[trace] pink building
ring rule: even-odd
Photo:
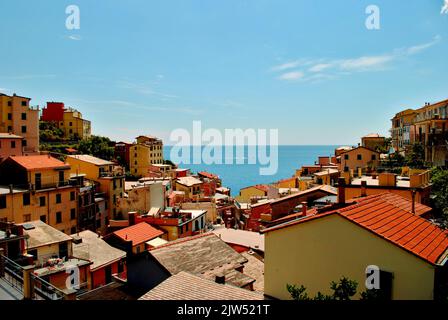
[[[23,154],[23,148],[22,143],[23,137],[9,133],[0,133],[0,162],[3,162],[2,161],[10,156],[22,156]]]

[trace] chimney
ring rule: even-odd
[[[366,191],[367,185],[367,181],[363,180],[361,182],[361,197],[366,197],[367,195],[367,189]]]
[[[302,213],[305,217],[307,213],[307,202],[301,202],[302,208]]]
[[[413,190],[411,190],[412,202],[411,207],[411,211],[414,215],[415,213],[415,198],[416,192],[413,188]]]
[[[135,225],[136,216],[136,212],[129,212],[128,214],[129,226]]]
[[[341,205],[345,204],[345,180],[343,177],[339,177],[338,182],[338,204],[342,204]]]
[[[217,276],[216,274],[215,281],[216,283],[221,284],[225,284],[225,275],[223,274],[218,274]]]

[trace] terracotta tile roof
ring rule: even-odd
[[[240,189],[242,190],[244,189],[255,188],[262,191],[267,192],[268,192],[269,188],[267,185],[263,185],[259,184],[259,185],[250,186],[243,188]]]
[[[202,172],[198,172],[198,175],[200,175],[210,179],[219,179],[219,176],[205,171],[200,171]]]
[[[140,298],[138,300],[264,300],[264,296],[262,294],[244,289],[225,284],[218,284],[212,281],[204,279],[186,272],[180,272],[177,274],[172,276],[151,290]]]
[[[124,240],[131,241],[133,246],[143,243],[158,237],[164,234],[164,232],[160,230],[153,227],[146,222],[142,222],[135,225],[127,227],[123,229],[114,232],[115,235]]]
[[[410,201],[398,195],[391,193],[384,193],[355,200],[357,202],[346,207],[312,215],[304,218],[291,221],[261,231],[262,233],[276,230],[308,221],[334,214],[338,214],[343,217],[386,240],[432,264],[440,264],[442,260],[448,255],[448,231],[442,229],[429,221],[410,211]],[[431,208],[421,205],[419,212],[427,212]]]
[[[9,157],[16,163],[28,170],[49,169],[55,169],[70,168],[69,165],[55,158],[48,155],[31,155],[29,156],[15,156]]]

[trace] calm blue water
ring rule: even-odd
[[[180,164],[179,168],[188,168],[195,173],[199,171],[207,171],[218,175],[222,178],[224,186],[231,188],[232,195],[237,195],[241,188],[256,184],[271,183],[281,179],[288,178],[294,175],[295,170],[306,164],[313,164],[317,160],[318,156],[331,156],[337,146],[278,146],[278,170],[276,174],[264,176],[259,173],[260,164],[249,164],[247,146],[244,151],[244,164],[236,164],[237,153],[234,149],[234,159],[231,159],[234,164],[213,164],[209,165],[203,164]],[[165,159],[170,159],[171,146],[164,146],[164,155]],[[190,163],[193,163],[193,146],[190,149]]]

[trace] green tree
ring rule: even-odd
[[[448,171],[440,168],[433,168],[431,171],[431,184],[432,182],[431,191],[431,195],[434,202],[435,208],[437,212],[442,219],[445,226],[448,226]]]
[[[388,137],[390,138],[385,138],[385,139],[382,145],[376,147],[376,151],[378,152],[387,154],[392,146],[392,138]]]
[[[89,139],[81,140],[76,148],[80,152],[84,154],[88,154],[103,159],[108,160],[112,160],[114,156],[114,150],[115,142],[106,137],[96,136],[92,135]]]
[[[340,279],[338,283],[337,283],[333,281],[330,286],[330,288],[334,291],[333,296],[335,300],[349,300],[356,294],[358,283],[345,277],[344,277]]]
[[[405,161],[406,165],[410,167],[411,168],[418,169],[422,169],[426,167],[425,164],[425,153],[423,145],[420,143],[414,143],[406,154]]]
[[[290,294],[292,299],[298,301],[317,300],[321,301],[334,300],[349,300],[355,295],[357,291],[358,283],[345,277],[343,277],[337,282],[332,281],[330,284],[330,289],[334,291],[332,295],[326,295],[319,292],[317,294],[313,299],[309,298],[308,294],[306,292],[306,288],[302,285],[299,286],[287,284],[287,289]]]
[[[306,292],[305,293],[306,289],[302,284],[299,288],[299,286],[287,284],[287,289],[290,294],[292,299],[296,301],[305,301],[310,300],[307,293]]]

